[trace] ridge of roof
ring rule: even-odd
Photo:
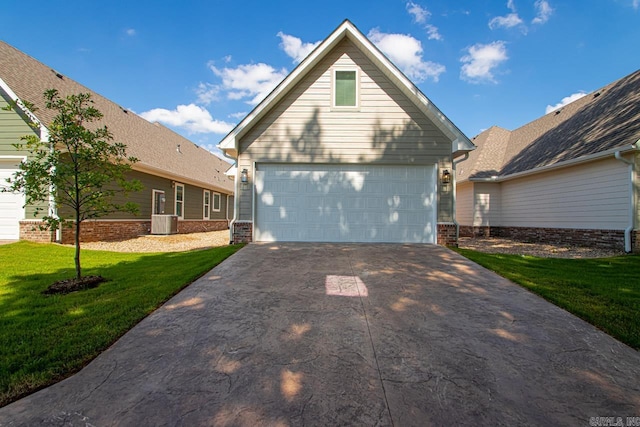
[[[219,148],[232,157],[237,157],[237,140],[256,123],[274,106],[287,95],[289,91],[311,71],[338,43],[347,38],[355,44],[424,114],[428,116],[441,131],[452,140],[452,152],[464,152],[474,150],[475,146],[420,90],[416,85],[412,82],[349,20],[345,19],[341,24],[310,53],[241,121],[218,144]]]
[[[19,98],[33,103],[37,109],[34,114],[46,126],[50,123],[55,115],[54,111],[46,109],[43,96],[45,90],[54,88],[63,96],[81,93],[89,93],[96,108],[104,115],[97,125],[107,125],[114,137],[114,141],[123,142],[127,147],[127,154],[139,158],[139,162],[133,165],[133,170],[150,170],[161,171],[167,175],[230,194],[233,193],[233,182],[223,174],[229,167],[229,163],[165,126],[152,123],[94,91],[68,77],[3,41],[0,41],[0,77]]]
[[[495,142],[483,135],[486,131],[474,138],[474,143],[479,147],[478,152],[487,152],[504,148],[502,159],[495,159],[490,168],[486,167],[478,156],[470,155],[469,159],[460,163],[459,168],[469,171],[466,179],[511,175],[568,161],[610,150],[614,148],[630,146],[640,138],[640,69],[602,87],[560,108],[544,115],[510,132],[508,142],[502,148],[503,141]],[[492,148],[486,146],[496,144],[501,146]]]

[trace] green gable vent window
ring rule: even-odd
[[[357,76],[355,70],[344,71],[340,70],[335,70],[335,88],[334,105],[337,107],[357,107]]]

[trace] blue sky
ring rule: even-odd
[[[38,0],[30,2],[0,1],[0,38],[6,42],[117,103],[153,121],[159,121],[211,151],[224,135],[305,56],[314,45],[329,35],[344,19],[349,19],[383,51],[469,138],[492,125],[515,129],[569,99],[591,92],[640,68],[640,0],[490,0],[430,1],[370,0],[306,2],[302,1],[247,1],[183,0],[179,2],[138,0],[100,2],[71,0],[59,1]]]

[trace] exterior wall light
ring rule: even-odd
[[[245,184],[248,182],[248,171],[247,169],[243,169],[241,172],[241,181],[244,185]]]
[[[451,175],[450,171],[445,169],[444,171],[443,169],[441,180],[442,184],[449,184],[451,181]]]

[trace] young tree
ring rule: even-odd
[[[131,192],[142,190],[142,184],[136,180],[128,180],[126,174],[138,159],[126,156],[126,145],[112,141],[114,135],[105,127],[85,126],[102,118],[102,113],[94,107],[90,94],[69,95],[65,98],[60,97],[56,89],[45,91],[46,109],[53,109],[57,113],[49,127],[49,140],[44,142],[34,135],[23,136],[22,142],[14,145],[19,149],[26,149],[30,155],[10,181],[9,191],[23,191],[27,204],[35,206],[35,216],[43,211],[42,204],[52,197],[58,209],[58,214],[48,212],[43,217],[43,227],[54,230],[72,220],[75,228],[75,261],[76,279],[81,279],[80,245],[81,235],[81,223],[88,219],[98,218],[114,212],[138,213],[138,206],[130,202],[119,203]]]

